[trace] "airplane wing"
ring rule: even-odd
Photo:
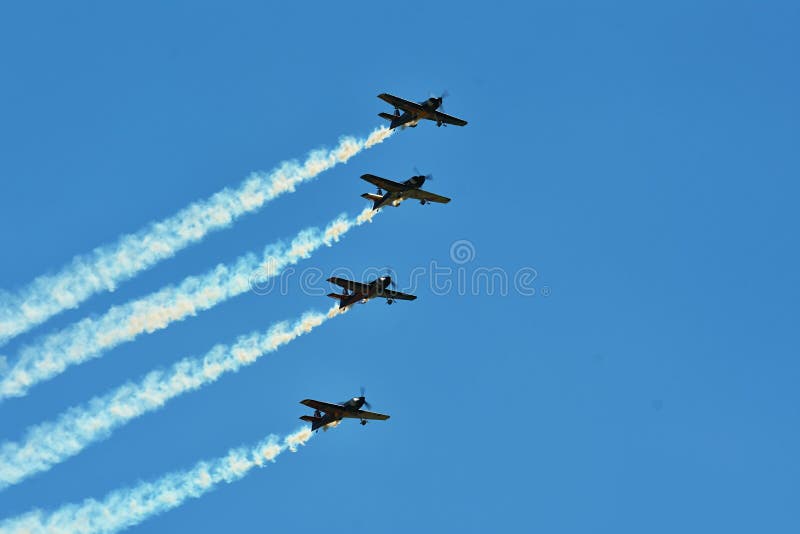
[[[371,420],[387,420],[391,416],[387,415],[374,412],[362,410],[357,411],[359,412],[347,412],[343,414],[343,418],[353,418]]]
[[[391,290],[385,289],[380,295],[376,295],[385,298],[390,298],[396,300],[416,300],[417,296]]]
[[[468,124],[467,121],[454,117],[438,111],[435,111],[436,120],[440,121],[443,123],[460,126],[464,126]]]
[[[419,189],[411,189],[405,193],[405,197],[411,198],[433,202],[442,203],[446,203],[450,202],[450,198],[438,195]]]
[[[362,293],[366,292],[368,288],[367,284],[364,284],[357,282],[336,277],[332,277],[327,279],[328,282],[338,285],[343,288],[353,292],[357,292]]]
[[[369,174],[365,174],[360,177],[364,180],[374,185],[387,191],[396,192],[404,190],[405,186],[397,182]]]
[[[324,402],[311,399],[305,399],[301,401],[301,405],[302,404],[316,410],[319,410],[326,413],[330,413],[338,416],[345,411],[342,405]]]
[[[396,108],[415,113],[422,111],[424,110],[421,105],[386,93],[378,94],[378,98],[379,98],[392,105]]]

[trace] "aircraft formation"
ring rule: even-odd
[[[423,205],[430,202],[446,204],[452,199],[420,189],[427,180],[431,180],[431,175],[415,175],[402,182],[397,182],[371,174],[364,174],[360,178],[377,187],[377,193],[363,193],[362,197],[373,202],[373,211],[389,206],[396,207],[406,199],[416,199]],[[420,103],[412,102],[387,93],[381,93],[377,97],[395,107],[394,114],[382,112],[379,116],[390,121],[390,129],[401,127],[416,127],[421,119],[436,122],[437,126],[448,125],[465,126],[468,122],[439,111],[446,93],[438,97],[431,97]],[[313,415],[304,415],[299,418],[312,424],[312,431],[324,430],[337,424],[344,418],[360,419],[361,425],[366,425],[368,420],[387,420],[391,416],[362,409],[362,407],[370,408],[362,387],[360,395],[339,403],[333,403],[310,399],[303,399],[300,403],[315,410]],[[330,292],[327,296],[339,301],[339,310],[345,309],[359,302],[364,303],[376,297],[385,298],[389,306],[398,300],[413,301],[418,297],[391,289],[395,285],[390,276],[383,276],[365,283],[330,276],[327,281],[340,287],[341,293]]]

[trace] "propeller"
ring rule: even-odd
[[[390,275],[392,274],[391,270],[387,269],[387,273],[386,274],[390,279],[389,284],[388,282],[387,287],[393,288],[396,289],[396,284],[395,279]],[[395,301],[395,299],[388,297],[386,300],[387,305],[392,305]]]
[[[416,166],[414,166],[413,169],[415,176],[421,176],[422,174]],[[433,175],[431,174],[430,174],[423,175],[425,177],[425,181],[432,181],[433,179]]]
[[[363,404],[367,409],[371,409],[371,405],[366,401],[365,396],[365,389],[362,385],[360,391],[360,398],[364,401]]]
[[[443,106],[444,102],[444,98],[448,97],[449,96],[449,92],[446,88],[438,97],[432,94],[432,92],[430,93],[432,98],[437,98],[440,102],[438,109],[442,111],[444,111],[444,107]]]
[[[449,96],[449,92],[445,89],[439,97],[431,97],[439,101],[438,102],[437,110],[441,112],[445,112],[444,103],[444,98]],[[447,126],[447,124],[437,119],[437,127],[443,126]]]

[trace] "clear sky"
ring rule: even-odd
[[[552,533],[798,532],[800,377],[798,330],[798,188],[800,8],[796,2],[719,2],[642,3],[638,2],[497,3],[471,6],[455,2],[266,5],[254,2],[34,3],[0,7],[0,288],[13,291],[82,254],[275,165],[351,134],[364,136],[381,123],[376,113],[392,110],[375,96],[384,91],[417,101],[448,89],[445,111],[470,121],[466,127],[408,129],[140,275],[0,347],[11,362],[19,348],[43,335],[274,242],[364,207],[365,171],[401,181],[418,169],[436,176],[428,189],[454,198],[449,205],[403,204],[298,265],[322,270],[392,268],[402,287],[415,267],[497,268],[511,277],[521,269],[535,269],[534,296],[453,290],[444,296],[422,283],[416,302],[369,302],[238,372],[132,422],[73,458],[0,493],[0,519],[94,497],[224,454],[231,447],[299,429],[303,397],[340,402],[364,386],[374,410],[391,414],[391,420],[362,427],[353,421],[316,437],[297,453],[136,527],[138,532],[541,532]],[[133,342],[0,404],[0,441],[18,441],[28,427],[150,371],[310,309],[327,310],[332,300],[302,292],[294,279],[287,294],[247,294]],[[457,240],[469,240],[471,261],[458,265],[450,255]]]

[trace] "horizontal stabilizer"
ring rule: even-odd
[[[390,129],[393,129],[399,126],[403,123],[401,120],[401,116],[391,114],[383,112],[378,114],[379,116],[383,118],[391,121]]]
[[[312,423],[312,424],[322,419],[309,415],[304,415],[300,417],[301,420]]]
[[[322,417],[317,417],[309,415],[305,415],[300,417],[301,420],[308,422],[312,424],[311,431],[315,431],[324,426]],[[327,426],[323,429],[327,430]]]
[[[339,304],[339,308],[342,309],[347,307],[361,299],[361,297],[357,294],[342,294],[330,293],[326,296],[338,300]]]

